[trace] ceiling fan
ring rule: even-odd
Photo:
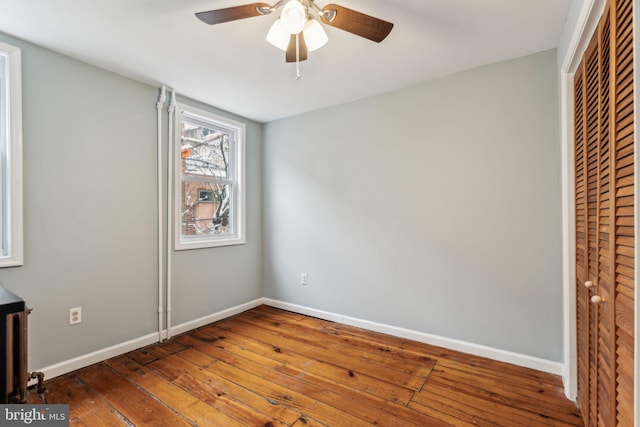
[[[317,17],[325,24],[351,33],[378,43],[385,39],[394,27],[391,23],[336,4],[330,4],[321,8],[317,6],[314,0],[280,0],[272,6],[265,3],[256,3],[196,13],[196,17],[206,23],[212,25],[247,18],[271,14],[278,8],[283,7],[280,17],[272,26],[266,37],[269,42],[278,48],[286,52],[285,57],[286,62],[299,62],[307,59],[307,53],[322,47],[329,40]]]

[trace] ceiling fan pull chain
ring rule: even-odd
[[[296,35],[296,80],[300,80],[300,50],[299,39],[300,33],[299,33],[297,34]]]

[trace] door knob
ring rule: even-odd
[[[600,304],[598,303],[604,302],[604,298],[598,295],[595,295],[591,297],[591,302],[595,304]]]
[[[590,288],[596,285],[591,281],[586,281],[584,284],[584,285],[586,288]]]

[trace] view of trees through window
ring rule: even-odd
[[[182,203],[181,212],[182,236],[211,235],[223,235],[233,233],[233,226],[230,213],[232,204],[234,173],[233,163],[230,158],[233,153],[229,132],[184,118],[182,122],[181,143],[181,199]]]

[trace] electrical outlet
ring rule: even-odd
[[[69,309],[69,325],[71,325],[78,324],[82,322],[82,308],[80,307],[75,307],[77,308],[73,308]]]
[[[301,276],[301,284],[303,285],[307,285],[309,284],[308,277],[307,273],[302,273]]]

